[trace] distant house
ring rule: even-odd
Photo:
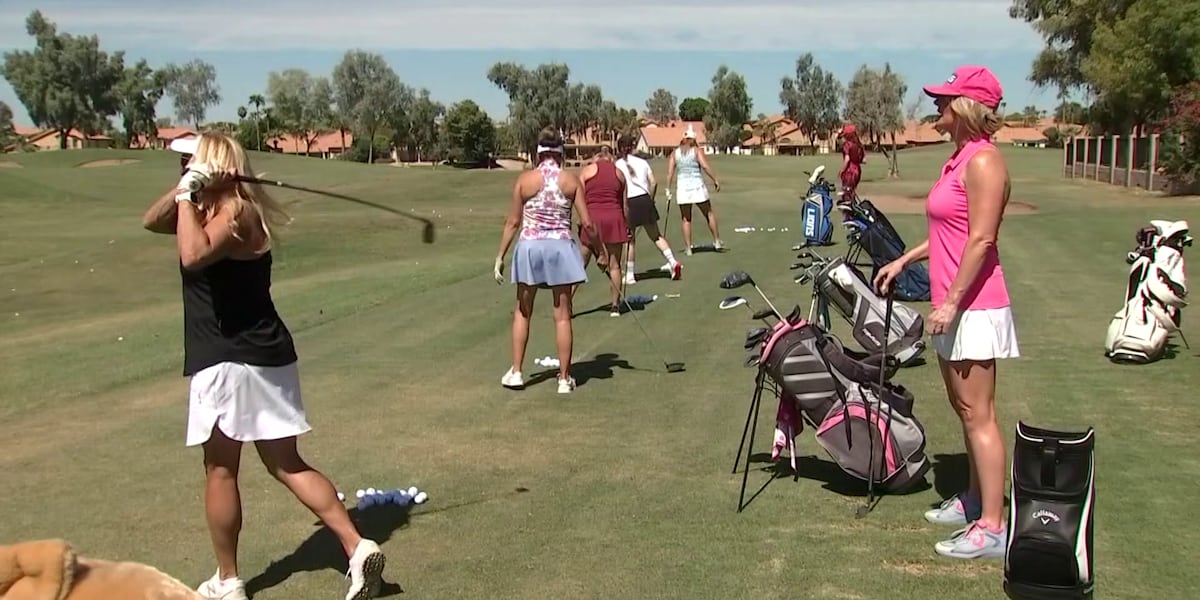
[[[336,131],[318,133],[307,141],[299,137],[288,134],[274,137],[268,140],[268,146],[271,151],[286,154],[330,159],[335,158],[345,153],[353,144],[353,135],[349,132],[345,132],[343,141],[343,133]]]
[[[178,139],[198,136],[198,132],[190,128],[182,127],[162,127],[157,129],[157,136],[151,136],[140,135],[131,141],[130,148],[157,149],[159,150],[168,148],[171,142]]]
[[[38,151],[47,150],[59,150],[62,146],[62,135],[55,129],[34,128],[19,126],[14,128],[17,134],[25,138],[25,144],[32,146]],[[66,134],[66,149],[101,148],[112,148],[115,142],[111,137],[102,134],[88,135],[76,129],[69,129]]]
[[[649,124],[641,128],[637,149],[639,152],[653,156],[666,156],[679,146],[685,134],[690,127],[695,134],[697,145],[703,147],[706,153],[713,153],[717,151],[708,141],[703,121],[673,121],[662,125],[654,124]]]

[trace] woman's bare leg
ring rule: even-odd
[[[610,296],[612,300],[611,305],[616,306],[621,302],[620,291],[622,283],[622,279],[621,260],[623,252],[623,244],[606,244],[610,259],[608,266],[608,273],[611,284]]]
[[[590,264],[592,256],[591,246],[583,242],[580,246],[581,255],[583,262],[583,266],[585,271]],[[572,299],[577,292],[581,284],[575,284],[571,286]],[[599,265],[600,260],[598,255],[597,258],[597,262]]]
[[[295,436],[283,439],[256,442],[256,448],[263,464],[271,475],[285,486],[336,535],[348,558],[352,556],[356,547],[362,538],[353,524],[343,503],[337,497],[336,489],[324,475],[310,466],[299,456]]]
[[[559,380],[565,380],[569,378],[569,368],[571,363],[573,350],[572,309],[572,300],[568,286],[553,287],[553,316],[555,323],[556,343],[559,361]]]
[[[721,242],[719,231],[717,216],[715,210],[710,201],[706,201],[698,205],[702,214],[706,219],[708,227],[713,237],[714,243],[719,245]]]
[[[224,436],[219,427],[214,426],[210,439],[203,444],[204,462],[206,480],[205,495],[205,507],[206,517],[220,578],[225,579],[238,577],[237,551],[242,521],[242,510],[238,480],[240,467],[241,443]]]
[[[693,247],[692,242],[692,206],[689,204],[680,204],[679,207],[681,218],[681,224],[682,232],[685,248],[688,252]]]
[[[950,380],[954,398],[958,403],[957,409],[967,437],[968,454],[982,506],[981,523],[986,526],[999,527],[1003,521],[1003,509],[1006,451],[995,413],[995,398],[996,364],[994,360],[982,361],[958,361],[949,364]]]
[[[520,372],[527,346],[531,316],[537,291],[536,287],[521,283],[517,283],[517,303],[514,312],[512,331],[513,372]],[[567,293],[571,294],[571,287],[566,287]]]

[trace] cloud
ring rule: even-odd
[[[874,51],[987,52],[1036,49],[1041,43],[1027,23],[1007,17],[1010,0],[845,0],[817,3],[798,0],[751,0],[728,2],[709,0],[611,0],[602,3],[571,0],[522,0],[502,3],[494,0],[365,0],[342,6],[331,0],[294,0],[284,3],[219,0],[197,3],[138,0],[120,0],[91,4],[46,0],[37,4],[24,0],[6,0],[0,8],[0,48],[24,48],[33,44],[23,29],[26,15],[37,7],[66,33],[99,35],[103,48],[169,48],[174,51],[339,50],[356,47],[374,50],[426,49],[699,50],[758,51]]]

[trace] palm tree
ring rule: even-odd
[[[249,101],[255,108],[254,115],[256,130],[256,137],[259,151],[262,151],[262,134],[259,127],[259,117],[261,109],[266,103],[264,96],[256,93],[249,96]]]

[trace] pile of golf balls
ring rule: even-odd
[[[533,362],[536,365],[544,367],[558,367],[560,364],[560,359],[549,356],[547,356],[543,358],[535,358]]]
[[[393,504],[399,506],[406,506],[410,504],[422,504],[427,501],[428,496],[425,491],[420,491],[415,485],[406,489],[378,490],[374,488],[360,489],[356,491],[358,509],[374,506]]]

